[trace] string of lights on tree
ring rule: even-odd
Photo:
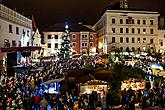
[[[60,60],[66,61],[70,56],[71,48],[69,34],[69,27],[67,23],[65,23],[65,30],[63,35],[62,36],[62,41],[60,51],[58,55],[59,55]]]

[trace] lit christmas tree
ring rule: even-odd
[[[69,28],[67,24],[65,26],[65,31],[62,37],[63,42],[62,40],[60,51],[58,55],[59,55],[60,60],[64,60],[65,61],[66,59],[67,61],[70,55],[71,50],[69,49],[71,49],[70,44],[69,32],[68,28]]]

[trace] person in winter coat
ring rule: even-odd
[[[41,110],[46,110],[47,108],[48,103],[46,99],[45,98],[44,96],[40,103],[41,107]]]

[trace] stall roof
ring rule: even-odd
[[[30,51],[41,50],[41,47],[35,46],[29,46],[25,47],[10,47],[4,48],[0,48],[1,50],[1,52],[6,52],[19,51]]]
[[[50,80],[47,81],[42,83],[41,85],[48,84],[52,83],[59,82],[63,81],[65,78],[66,77],[62,77],[62,78]]]

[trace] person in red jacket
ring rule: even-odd
[[[34,104],[35,102],[34,109],[36,110],[40,110],[40,96],[39,96],[36,94],[35,93],[34,100]]]

